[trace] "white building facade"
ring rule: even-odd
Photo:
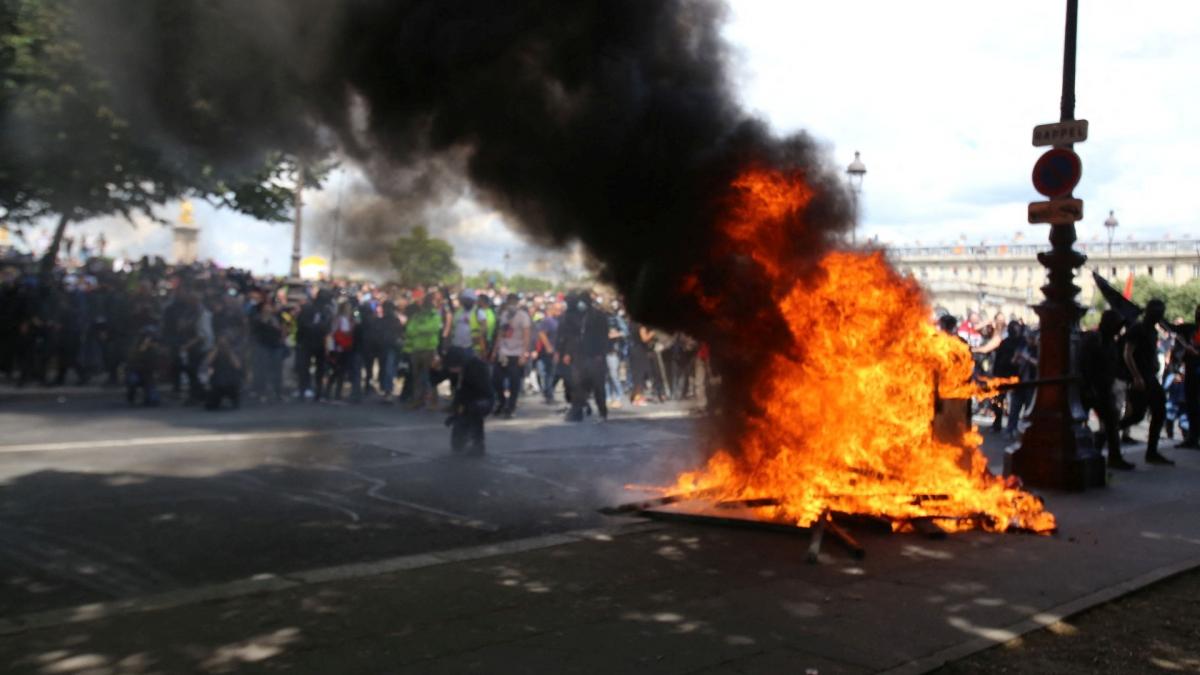
[[[988,245],[918,245],[889,247],[886,254],[897,269],[916,278],[925,288],[935,309],[947,311],[961,318],[973,310],[989,315],[997,312],[1031,321],[1037,320],[1032,308],[1043,299],[1040,287],[1046,283],[1046,269],[1037,261],[1037,253],[1050,250],[1049,242],[1036,244],[1020,243]],[[1075,248],[1089,257],[1074,282],[1082,289],[1078,299],[1081,304],[1089,305],[1096,291],[1091,273],[1094,269],[1120,289],[1129,276],[1149,276],[1162,283],[1179,286],[1200,277],[1200,239],[1113,242],[1111,249],[1107,243],[1077,243]]]

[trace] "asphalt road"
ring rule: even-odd
[[[281,404],[214,412],[176,406],[150,410],[127,408],[115,397],[6,402],[0,406],[0,617],[244,578],[462,547],[604,525],[597,507],[629,499],[625,484],[660,484],[699,462],[698,439],[705,435],[686,409],[667,406],[618,411],[609,423],[568,424],[540,401],[527,401],[516,419],[488,423],[488,455],[482,458],[451,457],[442,415],[368,402],[361,405]]]

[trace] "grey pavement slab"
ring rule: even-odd
[[[830,546],[818,566],[803,563],[806,538],[784,534],[668,523],[618,536],[572,537],[572,541],[434,556],[444,561],[365,577],[362,569],[322,575],[323,583],[308,583],[267,592],[31,630],[0,638],[0,661],[11,673],[64,672],[81,663],[116,672],[565,673],[802,673],[813,667],[821,673],[919,672],[996,641],[1002,641],[1171,572],[1200,563],[1200,453],[1176,452],[1179,467],[1138,470],[1102,492],[1046,495],[1062,529],[1056,536],[965,534],[938,540],[857,530],[869,556],[856,562]]]

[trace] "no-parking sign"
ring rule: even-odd
[[[1053,199],[1069,195],[1080,181],[1082,169],[1081,160],[1073,150],[1063,147],[1055,147],[1044,153],[1035,164],[1032,176],[1035,189],[1041,194]]]

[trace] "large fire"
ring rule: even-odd
[[[794,341],[791,351],[776,354],[755,388],[755,403],[762,412],[750,418],[736,448],[715,453],[701,470],[681,474],[672,492],[699,492],[716,501],[770,500],[755,509],[756,517],[808,526],[826,511],[887,517],[900,529],[916,518],[933,518],[945,530],[980,527],[999,532],[1015,527],[1041,532],[1053,531],[1056,522],[1037,497],[990,473],[979,449],[982,439],[969,422],[948,434],[935,428],[935,401],[982,395],[980,385],[972,381],[972,359],[966,344],[931,327],[930,310],[916,281],[893,270],[880,252],[835,251],[823,257],[818,274],[799,278],[781,262],[780,219],[801,217],[812,193],[800,177],[756,169],[734,182],[734,203],[725,233],[736,252],[754,259],[769,278]],[[694,277],[684,284],[703,306],[712,303]]]

